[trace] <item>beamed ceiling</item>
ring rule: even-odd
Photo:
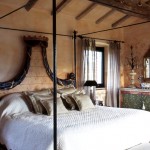
[[[150,0],[57,0],[57,15],[61,14],[62,13],[74,17],[76,21],[85,20],[87,20],[98,25],[102,23],[103,22],[110,25],[110,27],[116,27],[144,21],[150,20]],[[7,11],[5,11],[5,6],[11,6],[10,8],[10,13],[12,10],[13,12],[12,7],[13,5],[14,10],[30,2],[35,1],[34,5],[29,9],[27,8],[30,12],[30,9],[37,9],[43,11],[48,11],[52,16],[52,4],[51,0],[0,0],[0,12],[1,16],[5,15],[5,14],[9,13],[7,9]]]

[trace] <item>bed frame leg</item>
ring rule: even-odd
[[[0,145],[0,150],[7,150],[6,146],[1,144]]]

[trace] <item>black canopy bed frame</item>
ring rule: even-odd
[[[40,46],[42,50],[43,62],[46,69],[46,72],[53,82],[53,98],[54,96],[53,105],[54,109],[53,110],[53,114],[54,118],[53,123],[53,130],[54,150],[57,150],[57,84],[61,85],[65,85],[74,84],[75,88],[76,86],[76,38],[89,38],[98,40],[113,41],[115,41],[110,39],[105,39],[95,38],[84,36],[86,35],[109,31],[127,27],[134,26],[147,23],[150,22],[150,21],[147,21],[139,23],[128,25],[120,27],[112,28],[104,30],[77,35],[77,31],[75,31],[73,32],[73,36],[71,35],[61,34],[57,34],[56,29],[56,23],[57,25],[56,18],[56,0],[52,0],[53,14],[52,23],[53,21],[53,31],[52,33],[40,32],[28,30],[17,29],[4,27],[0,27],[0,29],[9,30],[19,31],[23,31],[32,33],[47,34],[52,34],[53,38],[53,73],[51,70],[48,63],[46,53],[46,48],[48,45],[48,38],[43,36],[44,37],[38,36],[31,37],[31,36],[24,37],[24,40],[26,44],[27,51],[26,62],[23,69],[13,80],[5,82],[0,82],[0,90],[8,90],[16,86],[22,82],[26,75],[28,71],[30,65],[30,61],[32,52],[32,47],[38,45]],[[57,78],[57,53],[56,44],[57,46],[56,40],[57,36],[64,36],[73,38],[74,44],[74,74],[70,74],[70,78],[68,79],[61,79]],[[1,17],[0,18],[1,19],[25,7],[25,5]],[[5,149],[5,147],[1,145],[0,144],[0,148]],[[116,41],[119,42],[124,43],[124,41]]]

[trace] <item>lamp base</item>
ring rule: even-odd
[[[136,72],[135,74],[134,69],[133,71],[132,69],[130,74],[129,72],[130,78],[131,85],[130,83],[129,88],[136,88],[135,84],[134,86],[135,82],[135,78]]]

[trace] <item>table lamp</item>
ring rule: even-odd
[[[84,84],[84,86],[90,86],[90,97],[93,101],[94,99],[93,98],[92,91],[91,87],[93,86],[97,86],[97,82],[94,80],[87,80]]]

